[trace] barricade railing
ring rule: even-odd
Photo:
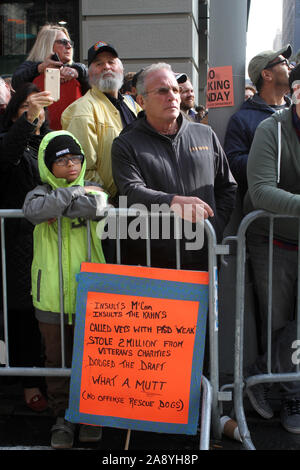
[[[289,216],[270,213],[262,210],[258,210],[250,213],[244,217],[239,226],[236,239],[237,243],[237,253],[236,292],[236,312],[235,335],[234,368],[234,410],[243,446],[248,450],[255,450],[248,426],[244,408],[244,393],[247,388],[259,383],[271,383],[288,382],[300,380],[299,366],[295,366],[295,372],[275,373],[272,369],[272,322],[272,283],[273,249],[274,223],[275,219],[298,219],[298,252],[300,252],[300,217]],[[246,240],[247,230],[252,223],[262,218],[269,219],[269,248],[268,271],[269,275],[268,284],[268,320],[267,343],[267,372],[265,373],[244,377],[245,372],[244,359],[244,334],[245,278],[247,247]],[[296,311],[297,337],[299,339],[300,325],[300,263],[298,258],[297,313]]]
[[[215,438],[221,439],[222,434],[220,420],[220,398],[222,394],[219,389],[218,310],[218,270],[217,263],[218,255],[227,255],[229,246],[217,244],[215,232],[209,221],[205,220],[204,229],[207,238],[208,256],[209,290],[208,324],[209,330],[209,379],[203,375],[201,382],[201,395],[200,450],[209,450],[211,429]],[[58,220],[58,245],[60,264],[60,314],[61,336],[61,350],[62,364],[61,368],[33,367],[14,367],[10,366],[9,352],[8,319],[6,264],[5,239],[5,219],[24,217],[22,210],[0,210],[1,236],[2,280],[3,302],[5,362],[0,369],[0,375],[5,376],[71,376],[71,369],[66,367],[64,349],[65,342],[64,335],[63,291],[61,257],[61,235],[60,220]],[[121,216],[141,216],[141,211],[137,209],[108,209],[104,218],[115,217],[118,225]],[[146,238],[146,266],[151,267],[150,231]],[[120,237],[116,236],[116,263],[121,265],[121,242]],[[176,269],[180,269],[181,264],[180,259],[180,241],[179,236],[176,240]],[[87,224],[88,259],[85,261],[90,261],[90,237],[89,224]],[[146,227],[148,231],[150,213],[145,215],[148,221]],[[176,232],[176,217],[174,216]]]

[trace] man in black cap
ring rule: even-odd
[[[62,113],[62,128],[72,133],[80,141],[85,153],[87,164],[87,179],[101,184],[106,192],[111,196],[115,196],[116,190],[112,175],[111,164],[111,146],[114,138],[118,136],[124,127],[132,122],[141,109],[129,95],[122,96],[119,91],[123,82],[124,72],[122,63],[115,48],[109,43],[99,41],[88,49],[89,80],[91,88],[84,96],[73,103]]]
[[[188,76],[184,73],[177,73],[176,76],[177,83],[179,84],[180,96],[181,100],[180,107],[181,111],[192,120],[196,120],[197,114],[194,108],[195,106],[195,96],[193,86]]]
[[[229,121],[225,137],[224,147],[232,173],[238,184],[239,191],[242,201],[248,188],[246,172],[248,156],[255,132],[257,127],[260,122],[269,117],[276,111],[290,105],[290,100],[286,95],[289,90],[289,77],[290,69],[288,60],[292,53],[291,45],[288,45],[277,51],[265,51],[260,53],[251,59],[248,66],[248,73],[252,83],[256,86],[257,92],[254,96],[243,103],[239,111],[232,115]]]

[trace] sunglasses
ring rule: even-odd
[[[62,45],[66,47],[68,46],[73,47],[74,43],[72,40],[62,39],[58,39],[60,40],[55,40],[55,42]]]
[[[66,157],[61,157],[57,159],[56,159],[54,163],[59,166],[67,166],[71,160],[72,164],[77,165],[81,164],[83,161],[83,156],[81,155],[72,155],[74,156]]]
[[[283,64],[288,66],[289,68],[289,64],[290,65],[288,60],[286,59],[281,59],[273,63],[269,64],[264,68],[266,69],[271,68],[279,64]]]
[[[173,86],[175,87],[163,87],[157,88],[153,90],[146,92],[145,95],[147,95],[151,93],[155,93],[164,96],[169,95],[167,94],[171,91],[175,94],[179,94],[179,87]]]

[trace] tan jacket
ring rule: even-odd
[[[116,194],[117,190],[112,177],[111,156],[111,148],[113,140],[119,135],[123,128],[120,113],[103,93],[94,87],[85,94],[85,95],[69,105],[63,113],[61,119],[62,128],[69,131],[78,139],[82,146],[86,157],[87,166],[86,179],[95,182],[100,183],[108,194],[112,196]],[[125,95],[126,103],[136,116],[141,109],[137,103]]]

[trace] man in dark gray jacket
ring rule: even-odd
[[[164,205],[189,223],[195,223],[208,218],[211,222],[220,241],[235,204],[236,183],[231,174],[228,163],[217,137],[210,127],[189,121],[180,113],[180,96],[178,84],[171,68],[168,64],[161,63],[148,66],[139,77],[137,83],[138,101],[144,110],[145,114],[117,137],[112,145],[112,159],[113,177],[120,194],[126,196],[128,207],[136,203],[145,205],[148,210],[154,210],[154,205]],[[172,240],[156,240],[151,253],[152,265],[164,267],[175,267],[175,253]],[[207,269],[207,250],[184,251],[182,258],[182,267],[193,269]],[[126,264],[143,263],[142,252],[128,241]]]
[[[299,220],[291,218],[279,218],[274,223],[272,285],[272,322],[269,328],[268,311],[270,300],[268,295],[269,273],[269,222],[259,218],[248,227],[247,242],[254,278],[255,288],[258,296],[263,355],[249,369],[250,375],[266,373],[268,344],[267,333],[270,327],[272,335],[272,372],[278,373],[295,372],[295,367],[299,362],[294,353],[299,340],[295,319],[299,262],[298,246]],[[249,156],[247,171],[249,190],[245,198],[244,206],[246,213],[256,209],[262,209],[272,213],[300,217],[300,64],[290,72],[289,81],[294,104],[290,108],[275,113],[259,125],[256,131]],[[281,414],[281,423],[286,430],[292,433],[300,434],[300,380],[291,382],[282,382],[280,388],[282,401]],[[267,388],[262,382],[246,389],[253,408],[263,417],[269,419],[274,415],[268,399]]]

